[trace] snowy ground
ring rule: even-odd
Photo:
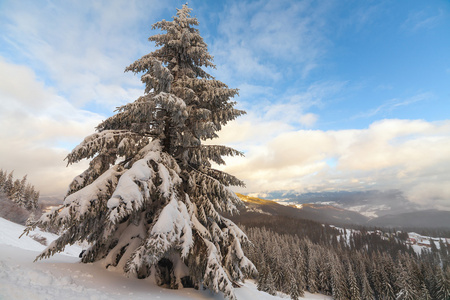
[[[207,290],[201,291],[190,289],[171,290],[158,287],[149,280],[141,280],[133,278],[127,278],[119,273],[107,270],[98,264],[81,264],[78,256],[81,251],[81,247],[77,246],[68,247],[64,252],[49,259],[33,263],[35,256],[46,247],[28,236],[17,239],[23,231],[23,226],[8,221],[0,218],[0,300],[32,299],[41,300],[63,299],[68,300],[92,299],[90,300],[115,299],[125,300],[154,299],[178,300],[187,299],[215,299],[220,300],[224,299],[222,295],[214,294]],[[254,299],[263,300],[289,299],[285,294],[275,297],[258,291],[253,281],[246,281],[243,287],[235,290],[238,300]],[[55,239],[57,235],[37,231],[30,235],[46,238],[48,243]],[[332,299],[323,295],[305,293],[305,299]]]

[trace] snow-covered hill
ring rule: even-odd
[[[433,242],[437,250],[440,250],[440,241],[446,244],[450,244],[450,238],[433,237],[421,235],[417,233],[413,232],[408,232],[408,239],[405,241],[397,238],[396,233],[383,232],[382,230],[377,230],[375,231],[367,231],[366,234],[375,234],[380,236],[383,240],[395,239],[396,242],[401,243],[411,246],[417,255],[421,254],[425,250],[431,250],[431,241]],[[350,237],[355,234],[361,234],[360,230],[350,229],[346,229],[331,225],[330,226],[340,231],[341,235],[337,238],[340,240],[341,236],[345,238],[345,242],[348,246],[350,243]]]
[[[84,264],[79,262],[78,254],[82,251],[82,247],[75,245],[66,248],[64,253],[58,254],[51,258],[32,263],[37,254],[46,247],[39,242],[48,243],[56,239],[56,235],[36,230],[28,236],[18,237],[22,234],[24,227],[1,218],[0,219],[0,300],[33,299],[42,300],[62,299],[73,300],[86,299],[98,300],[105,299],[129,299],[133,300],[146,299],[167,299],[171,300],[186,299],[224,299],[222,295],[213,293],[208,290],[199,291],[194,289],[169,290],[155,285],[150,278],[143,280],[132,278],[127,278],[120,273],[109,271],[102,267],[100,263],[90,264]],[[275,297],[257,290],[254,281],[246,281],[241,288],[235,289],[238,300],[253,299],[266,300],[289,299],[285,294]],[[332,299],[323,295],[305,293],[305,299]]]

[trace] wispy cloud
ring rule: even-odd
[[[131,74],[123,74],[124,68],[151,47],[144,37],[139,37],[141,21],[162,9],[162,5],[155,1],[148,2],[136,1],[126,2],[122,1],[68,2],[49,2],[45,4],[34,1],[10,1],[3,4],[1,13],[2,39],[2,48],[1,55],[20,64],[26,64],[32,67],[44,81],[52,84],[73,103],[80,107],[88,103],[96,105],[108,110],[132,100],[138,96],[140,91],[140,81]]]
[[[295,69],[296,73],[306,75],[319,64],[318,58],[325,52],[326,43],[323,31],[325,24],[325,13],[329,7],[324,4],[313,5],[313,3],[306,1],[258,1],[248,2],[236,1],[227,6],[219,18],[218,32],[220,36],[213,41],[212,50],[221,73],[225,72],[228,80],[237,75],[241,78],[261,80],[281,80]],[[281,61],[285,67],[279,66]]]
[[[399,108],[413,104],[417,102],[425,101],[431,99],[433,96],[433,94],[428,92],[426,93],[421,93],[406,99],[393,99],[389,100],[377,107],[366,112],[360,113],[353,117],[355,118],[366,118],[384,114],[389,113]]]
[[[303,89],[299,88],[294,88],[279,92],[268,89],[261,89],[262,93],[258,99],[266,99],[262,101],[255,101],[251,103],[247,103],[248,108],[257,115],[261,122],[265,122],[274,121],[283,122],[292,126],[307,125],[302,120],[302,116],[309,116],[309,121],[313,120],[312,116],[318,117],[309,111],[313,108],[322,108],[326,106],[328,101],[341,91],[346,84],[345,82],[335,82],[330,81],[326,82],[315,82]],[[312,126],[315,122],[310,122],[308,126]]]
[[[438,9],[440,10],[432,12],[421,10],[423,11],[414,12],[410,13],[407,19],[403,23],[401,27],[405,31],[414,33],[420,30],[426,29],[430,29],[436,26],[437,24],[445,15],[443,9]]]

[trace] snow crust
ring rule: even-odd
[[[215,294],[208,290],[199,290],[189,289],[171,290],[159,287],[149,279],[142,280],[124,277],[120,272],[108,271],[99,263],[91,264],[82,264],[78,256],[83,247],[75,245],[66,248],[64,253],[59,253],[48,259],[33,263],[34,258],[46,247],[35,240],[30,236],[39,235],[46,238],[49,243],[56,239],[57,235],[35,230],[28,235],[18,239],[25,227],[0,218],[0,299],[17,300],[51,300],[55,299],[76,300],[84,299],[93,300],[119,300],[128,299],[132,300],[163,299],[169,300],[202,299],[225,300],[222,294]],[[247,280],[241,288],[234,289],[238,300],[272,300],[289,299],[288,295],[280,294],[274,296],[258,291],[255,282]],[[305,297],[300,299],[311,299],[315,300],[332,298],[323,295],[305,293]]]

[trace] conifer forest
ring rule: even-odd
[[[420,253],[416,253],[406,242],[408,233],[398,231],[363,228],[359,230],[340,228],[307,220],[300,220],[283,217],[264,216],[257,218],[244,220],[239,217],[239,224],[245,224],[245,231],[253,244],[245,247],[244,251],[258,269],[258,289],[273,294],[278,290],[290,295],[291,299],[300,299],[305,290],[314,293],[319,292],[337,299],[437,299],[442,300],[450,298],[450,246],[440,239],[438,248],[432,240],[430,249],[425,249]]]

